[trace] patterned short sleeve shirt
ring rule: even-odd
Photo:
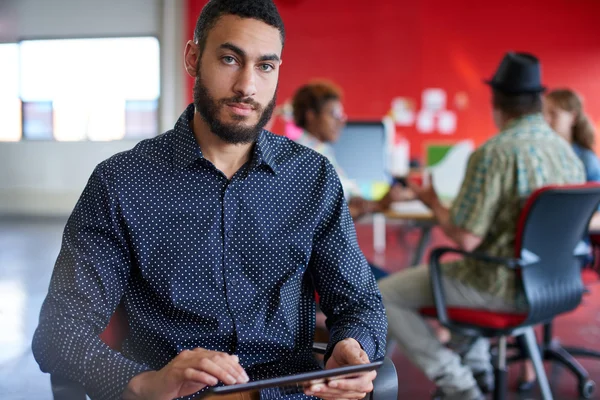
[[[581,162],[568,143],[553,131],[546,123],[541,114],[532,114],[512,121],[506,128],[475,151],[470,157],[461,189],[451,208],[451,219],[454,225],[470,232],[484,239],[477,250],[491,255],[509,257],[514,256],[515,235],[518,218],[523,203],[532,192],[541,187],[553,184],[572,184],[585,182],[585,173]],[[510,302],[514,302],[517,293],[514,273],[502,266],[484,265],[472,260],[463,260],[445,266],[446,274],[462,281],[479,290],[504,298]]]

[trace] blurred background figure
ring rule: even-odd
[[[396,184],[391,186],[390,190],[380,199],[376,201],[366,199],[360,196],[360,190],[354,181],[348,178],[336,160],[334,149],[331,145],[339,138],[347,120],[342,101],[342,92],[334,83],[323,81],[314,81],[304,85],[297,90],[292,101],[294,123],[303,130],[296,141],[326,156],[335,168],[340,178],[352,217],[355,220],[367,214],[386,210],[392,202],[414,199],[414,196],[410,190]]]
[[[583,103],[579,95],[570,89],[558,89],[552,91],[547,94],[544,100],[544,115],[548,123],[556,133],[572,144],[574,150],[583,163],[586,174],[586,178],[588,182],[600,182],[600,161],[594,151],[595,139],[595,129],[583,109]]]

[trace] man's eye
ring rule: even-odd
[[[269,72],[273,70],[275,68],[272,65],[268,64],[263,64],[259,67],[261,71],[265,72]]]
[[[226,56],[222,58],[225,63],[228,64],[234,64],[235,62],[235,58],[234,58],[230,56]]]

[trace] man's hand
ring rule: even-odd
[[[379,211],[385,211],[389,209],[392,203],[405,201],[414,200],[416,196],[413,190],[407,187],[404,187],[398,184],[394,184],[390,189],[385,195],[385,196],[378,201]]]
[[[159,371],[148,371],[135,376],[129,383],[123,394],[124,400],[135,399],[167,400],[192,394],[208,386],[214,386],[220,381],[228,385],[248,382],[249,378],[240,364],[237,356],[215,351],[199,348],[192,350],[185,350],[178,354],[172,361]]]
[[[319,397],[323,399],[339,399],[348,400],[362,399],[373,390],[373,381],[377,375],[375,371],[362,373],[356,377],[332,380],[325,384],[321,383],[313,384],[305,389],[305,394]],[[337,343],[326,365],[326,369],[331,369],[346,366],[364,364],[371,362],[366,353],[355,339],[347,338]]]
[[[407,183],[410,189],[414,192],[415,196],[431,209],[437,208],[435,207],[441,204],[438,196],[434,189],[433,185],[421,186],[414,183],[409,180]]]

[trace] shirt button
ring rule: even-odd
[[[234,236],[234,232],[231,230],[229,230],[226,234],[228,238],[233,238]]]
[[[238,281],[235,279],[234,279],[230,281],[230,284],[233,286],[237,285]]]

